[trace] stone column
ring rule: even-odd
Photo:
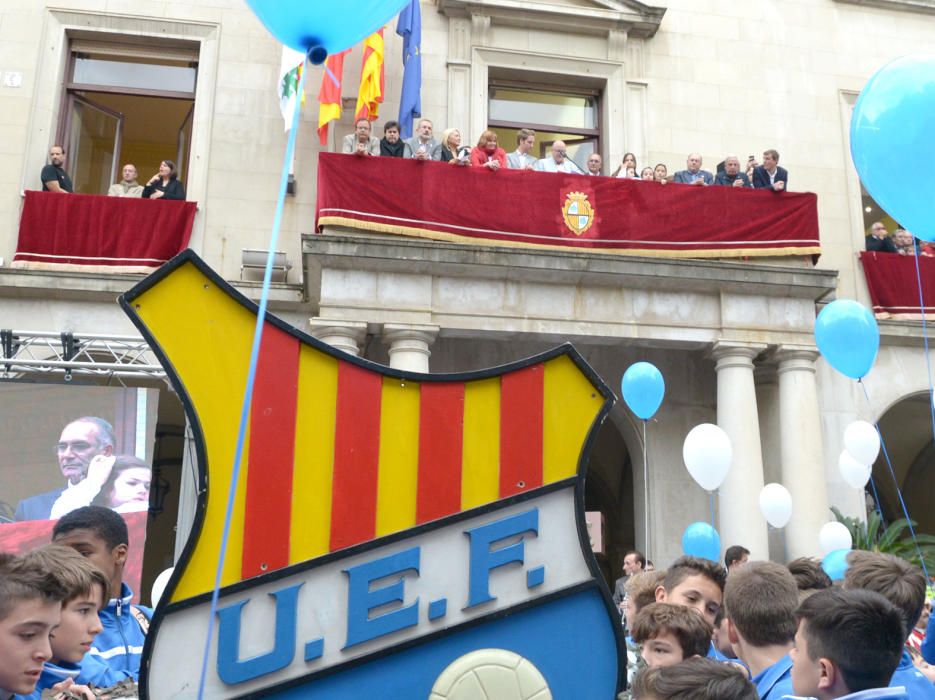
[[[733,457],[730,470],[719,491],[719,532],[723,549],[738,544],[750,550],[752,559],[769,559],[767,524],[759,510],[758,498],[764,484],[763,467],[756,396],[753,359],[765,349],[766,345],[718,341],[712,348],[712,357],[716,360],[717,383],[717,423],[728,435],[732,443]]]
[[[317,339],[353,356],[360,356],[360,345],[363,341],[367,332],[367,322],[344,321],[332,319],[313,318],[309,320],[310,328],[310,333]]]
[[[821,526],[829,520],[829,510],[820,417],[815,372],[815,361],[819,354],[815,347],[783,345],[776,351],[775,358],[778,363],[780,413],[782,483],[791,492],[793,515],[786,528],[786,556],[788,560],[803,556],[820,556],[818,534]]]
[[[439,326],[414,324],[383,324],[383,340],[388,345],[389,361],[390,367],[410,372],[429,373],[429,367],[430,347],[439,331]]]

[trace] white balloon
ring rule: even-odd
[[[783,486],[777,483],[769,483],[764,486],[759,495],[759,509],[769,524],[775,528],[782,528],[790,521],[792,514],[792,500],[790,492]]]
[[[819,543],[822,551],[825,556],[836,550],[843,549],[851,550],[853,543],[851,533],[843,523],[834,521],[824,524],[819,533]]]
[[[164,592],[170,578],[174,570],[174,567],[170,567],[159,574],[154,581],[151,591],[151,607],[155,608],[158,604]]]
[[[683,446],[683,460],[692,478],[703,488],[708,491],[714,491],[722,484],[730,468],[732,457],[732,447],[729,437],[719,426],[711,424],[701,424],[694,427],[686,436]]]
[[[847,451],[857,462],[867,465],[873,465],[880,451],[880,438],[876,428],[869,422],[858,420],[847,426],[844,433],[844,444]]]
[[[839,470],[844,481],[854,488],[861,489],[865,487],[871,476],[872,468],[870,465],[862,464],[853,458],[847,450],[843,450],[839,458]]]

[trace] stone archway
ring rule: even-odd
[[[928,533],[935,533],[935,454],[929,393],[925,391],[907,395],[890,405],[879,421],[880,428],[890,460],[911,518],[918,524],[917,530]],[[874,465],[873,474],[880,500],[881,509],[887,522],[891,522],[903,516],[891,474],[882,451]]]

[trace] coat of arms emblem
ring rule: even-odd
[[[194,529],[155,615],[143,654],[141,698],[197,698],[203,658],[207,668],[205,698],[461,698],[476,685],[502,687],[501,674],[511,674],[521,698],[610,698],[622,685],[620,621],[589,545],[583,509],[588,448],[613,402],[613,394],[569,344],[499,368],[459,374],[419,374],[397,370],[342,353],[269,315],[266,320],[249,420],[249,435],[221,578],[212,642],[206,650],[217,559],[232,472],[232,459],[257,307],[223,281],[189,250],[123,295],[121,304],[161,358],[183,402],[197,440],[199,502]]]
[[[567,194],[562,210],[565,225],[578,237],[590,229],[594,222],[595,212],[586,193],[573,191]]]

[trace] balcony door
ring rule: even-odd
[[[73,38],[69,55],[68,75],[58,141],[64,145],[68,153],[66,165],[75,185],[75,191],[88,194],[105,194],[112,183],[120,181],[124,164],[134,164],[141,184],[157,172],[161,161],[170,160],[176,163],[180,181],[187,180],[197,76],[197,50],[180,44],[112,43]]]

